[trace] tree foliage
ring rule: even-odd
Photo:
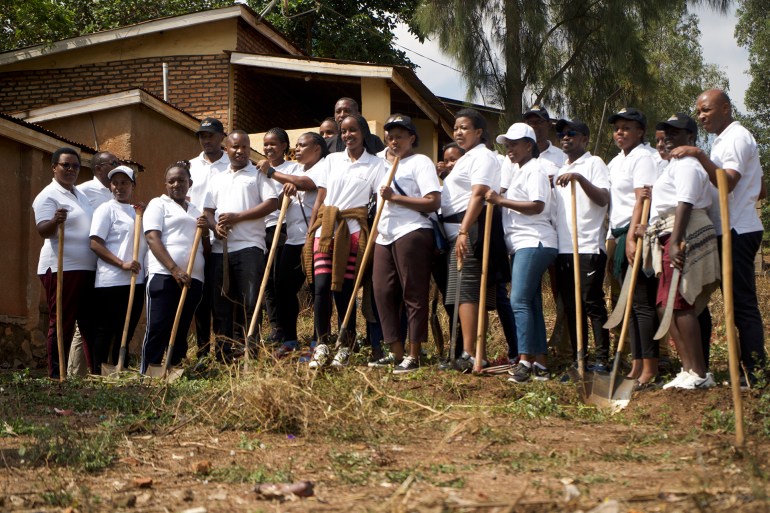
[[[267,19],[311,56],[391,64],[411,64],[405,53],[394,46],[393,30],[398,22],[409,22],[413,16],[418,0],[367,0],[360,2],[349,0],[289,0],[287,9],[282,0],[275,4],[267,15]],[[0,13],[0,52],[42,43],[47,44],[67,38],[133,24],[162,17],[180,15],[230,5],[233,0],[3,0],[3,9]],[[270,2],[265,0],[247,0],[247,4],[258,13],[263,12]]]
[[[686,39],[697,35],[697,22],[686,14],[684,1],[654,0],[590,0],[583,2],[565,2],[561,0],[425,0],[418,10],[416,21],[420,29],[437,39],[444,51],[454,56],[468,85],[468,97],[475,97],[477,92],[489,103],[500,105],[506,112],[504,124],[520,119],[522,108],[537,103],[544,103],[554,111],[580,117],[597,127],[606,100],[611,97],[644,108],[642,100],[658,91],[657,86],[668,88],[664,95],[677,96],[676,101],[667,101],[665,112],[692,92],[695,76],[701,74],[704,67],[697,41]],[[725,8],[728,2],[708,2],[716,8]],[[672,54],[662,55],[667,44]],[[708,68],[709,74],[718,74],[714,68]]]

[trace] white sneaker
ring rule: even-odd
[[[694,383],[694,389],[706,389],[715,387],[716,383],[713,377],[713,374],[707,372],[704,378],[697,377],[699,378]]]
[[[686,380],[690,380],[690,376],[687,371],[681,370],[673,380],[663,385],[662,389],[678,388],[680,383]]]
[[[686,377],[676,385],[676,388],[681,389],[693,390],[696,389],[707,389],[716,386],[716,384],[711,373],[707,373],[705,377],[701,378],[698,374],[691,370],[689,370]]]
[[[335,368],[340,368],[346,366],[348,362],[350,355],[350,350],[345,347],[341,347],[337,352],[332,362],[331,361],[331,366]]]
[[[328,345],[324,344],[318,344],[315,348],[311,361],[309,363],[309,368],[314,369],[318,369],[326,366],[329,358],[330,352]]]

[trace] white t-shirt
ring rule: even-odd
[[[278,197],[275,189],[271,182],[257,170],[253,164],[250,163],[245,167],[235,172],[231,167],[226,172],[216,175],[210,182],[204,206],[207,209],[213,209],[215,221],[222,213],[236,213],[251,209],[270,199],[274,199]],[[234,225],[227,238],[228,251],[233,252],[252,247],[266,250],[265,237],[266,232],[265,217],[240,222]],[[221,254],[223,250],[221,241],[216,239],[217,244],[212,245],[212,251]]]
[[[102,204],[107,202],[113,199],[113,195],[109,187],[105,187],[95,176],[94,178],[77,186],[77,189],[87,197],[92,209],[95,209]]]
[[[635,189],[653,185],[658,177],[658,169],[651,153],[642,145],[636,145],[627,155],[622,151],[612,159],[608,166],[609,172],[611,201],[610,212],[610,228],[615,229],[624,227],[630,224],[636,202]]]
[[[414,154],[400,161],[394,179],[407,197],[422,198],[433,192],[440,192],[440,186],[433,162],[426,155]],[[413,209],[390,202],[385,202],[379,222],[376,243],[383,245],[390,244],[412,231],[422,228],[431,228],[432,224],[427,216]],[[378,185],[377,190],[386,184],[387,177],[384,177]],[[395,194],[402,194],[392,185]],[[378,195],[378,204],[382,203],[382,198]]]
[[[292,198],[287,209],[286,216],[287,236],[286,245],[301,245],[305,243],[307,236],[308,227],[317,196],[317,190],[311,191],[297,191],[296,196]],[[303,166],[299,164],[288,170],[290,174],[300,176],[305,175],[305,171]],[[318,166],[323,166],[324,159],[322,159],[314,165],[311,170]]]
[[[541,152],[537,159],[543,170],[551,180],[557,175],[559,170],[566,162],[567,158],[565,153],[560,149],[554,146],[549,140],[547,149]],[[507,189],[510,185],[512,175],[517,165],[512,163],[506,156],[501,168],[501,189]]]
[[[213,177],[227,170],[229,167],[230,162],[226,152],[215,162],[209,162],[205,157],[205,153],[201,152],[201,154],[190,160],[190,172],[193,183],[188,192],[188,201],[200,209],[202,209],[205,203],[205,196],[208,191],[210,182]],[[210,234],[212,238],[214,234]]]
[[[730,214],[730,227],[739,234],[763,231],[763,226],[759,218],[755,207],[760,191],[763,172],[760,162],[757,144],[751,133],[738,122],[734,120],[723,132],[717,136],[712,145],[710,158],[719,167],[725,169],[732,169],[740,173],[741,178],[728,197]],[[714,208],[710,209],[709,214],[715,225],[717,233],[721,235],[721,217],[718,206],[718,191],[713,186],[712,197],[714,201]]]
[[[496,191],[500,191],[500,164],[495,153],[490,150],[483,144],[479,144],[464,154],[456,163],[452,171],[444,180],[441,198],[441,208],[443,217],[466,211],[469,201],[472,196],[472,185],[485,185]],[[456,239],[460,227],[460,223],[443,223],[449,240]]]
[[[552,200],[552,193],[549,178],[538,159],[531,159],[520,169],[517,164],[510,186],[505,194],[506,198],[515,201],[539,201],[543,203],[545,208],[540,214],[526,215],[514,210],[503,207],[502,211],[504,232],[508,252],[512,254],[519,249],[538,247],[541,242],[546,248],[558,248],[556,231],[551,222],[548,206]]]
[[[328,206],[335,206],[340,210],[367,206],[371,196],[387,171],[384,161],[376,156],[364,151],[359,159],[354,162],[350,158],[347,150],[330,154],[324,160],[322,166],[315,166],[305,174],[318,186],[328,189],[324,204]],[[347,220],[349,233],[355,233],[361,230],[359,224],[354,218]],[[320,227],[314,236],[320,237]]]
[[[186,272],[197,228],[197,219],[201,214],[200,210],[194,205],[188,202],[188,209],[186,210],[165,194],[160,197],[152,199],[144,212],[143,227],[145,233],[155,230],[161,232],[161,240],[175,264]],[[191,277],[202,282],[204,281],[203,243],[198,247]],[[147,258],[149,275],[158,274],[172,275],[170,271],[158,261],[152,251],[148,251]]]
[[[53,218],[57,209],[64,208],[68,210],[67,218],[64,224],[64,248],[63,261],[64,271],[70,271],[81,270],[92,271],[96,269],[96,255],[91,251],[89,235],[93,210],[86,196],[76,188],[74,193],[67,190],[54,179],[36,197],[32,205],[34,212],[36,224]],[[55,273],[58,269],[57,261],[58,249],[58,227],[52,237],[44,239],[43,245],[40,252],[37,274],[45,274],[49,268]]]
[[[284,161],[283,163],[273,168],[277,171],[286,174],[295,174],[292,170],[296,167],[301,167],[299,164],[293,161]],[[265,226],[269,228],[276,225],[280,214],[280,204],[279,209],[268,214],[265,218]],[[268,178],[267,182],[272,186],[275,191],[276,197],[280,197],[283,190],[283,184]]]
[[[607,212],[607,206],[602,207],[590,200],[580,185],[576,183],[577,222],[578,230],[578,250],[580,254],[593,254],[606,251],[605,232],[605,216]],[[572,236],[571,183],[564,187],[555,186],[556,212],[556,226],[560,254],[573,254]],[[559,172],[558,176],[570,173],[578,173],[586,177],[590,183],[599,188],[609,190],[609,172],[603,161],[598,157],[586,152],[574,162],[565,164]]]
[[[711,187],[707,173],[696,159],[691,157],[672,159],[654,185],[651,205],[650,224],[675,212],[679,202],[689,203],[696,209],[708,208],[712,201],[710,191]]]
[[[91,225],[90,236],[96,236],[103,240],[107,249],[121,260],[128,262],[133,260],[133,243],[136,212],[132,205],[121,203],[114,199],[99,206],[94,212]],[[98,258],[96,271],[95,288],[103,287],[124,286],[130,284],[132,272],[117,267]],[[139,240],[139,252],[137,260],[143,267],[137,276],[137,283],[144,283],[146,269],[144,268],[147,249],[145,237],[141,236]]]

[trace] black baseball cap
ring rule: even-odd
[[[400,127],[404,128],[410,132],[411,134],[416,135],[417,131],[415,126],[409,116],[398,114],[394,114],[387,119],[384,125],[384,130],[389,130],[395,127]]]
[[[550,119],[548,111],[543,107],[539,105],[535,104],[530,107],[527,111],[522,114],[522,119],[525,119],[531,115],[535,115],[541,118],[546,121],[549,121]]]
[[[207,132],[225,134],[223,125],[220,121],[212,117],[208,117],[203,119],[196,133]]]
[[[647,122],[646,118],[642,112],[637,109],[628,107],[630,108],[624,108],[609,117],[609,123],[612,124],[621,119],[635,121],[640,124],[643,130],[646,129]]]
[[[665,121],[657,123],[656,130],[665,130],[666,126],[676,128],[685,129],[692,133],[697,133],[698,130],[697,125],[694,119],[683,113],[679,112],[674,114]]]
[[[590,136],[590,131],[588,125],[583,122],[579,120],[572,120],[562,119],[556,122],[555,129],[558,132],[563,132],[565,128],[571,129],[586,136]]]

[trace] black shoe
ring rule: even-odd
[[[521,362],[512,369],[507,372],[513,377],[508,378],[508,381],[520,384],[528,382],[532,378],[533,370],[532,365],[529,366],[522,362]]]

